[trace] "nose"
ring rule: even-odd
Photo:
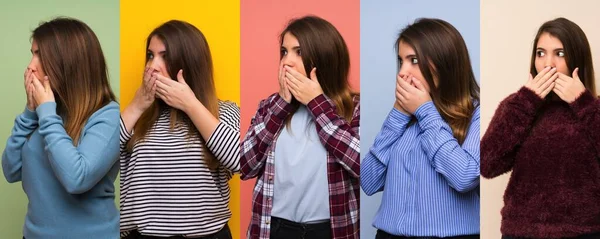
[[[402,64],[402,65],[399,70],[399,74],[401,77],[405,77],[405,76],[409,75],[410,71],[410,67],[409,64]]]
[[[27,67],[27,69],[29,69],[33,71],[37,71],[36,62],[35,58],[32,58],[30,62]]]
[[[554,55],[550,54],[548,54],[550,55],[546,57],[545,66],[548,67],[548,66],[552,67],[556,67],[556,66],[555,62],[556,58]]]
[[[152,71],[159,71],[160,67],[159,60],[153,59],[151,59],[149,63],[150,63],[149,66]]]
[[[283,61],[284,66],[288,66],[293,68],[295,64],[293,60],[292,60],[290,56],[289,58],[287,55],[282,58],[282,63]]]

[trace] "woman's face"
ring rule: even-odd
[[[282,55],[281,62],[284,66],[288,66],[292,68],[300,73],[305,76],[307,76],[303,63],[302,59],[301,50],[297,38],[288,32],[284,35],[283,42],[281,47],[281,51]]]
[[[155,72],[160,74],[166,77],[170,77],[166,68],[165,55],[167,54],[165,45],[163,43],[157,36],[153,36],[150,41],[147,51],[147,58],[146,67],[150,67],[153,73]]]
[[[41,61],[39,52],[39,48],[36,41],[35,42],[35,38],[32,42],[31,50],[32,56],[31,60],[27,68],[33,72],[36,77],[40,80],[44,80],[45,73],[41,64]]]
[[[569,76],[571,75],[567,66],[565,58],[565,52],[563,48],[562,42],[557,38],[553,36],[548,33],[544,32],[540,36],[538,40],[536,48],[535,67],[537,72],[541,72],[544,68],[548,66],[557,68],[557,72],[562,73]]]
[[[418,62],[417,56],[413,48],[408,44],[401,40],[398,47],[399,69],[399,73],[401,77],[403,77],[411,75],[420,81],[424,85],[428,92],[430,92],[430,88],[427,81],[426,81],[421,72]]]

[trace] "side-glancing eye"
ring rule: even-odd
[[[410,58],[412,64],[418,64],[418,59],[415,57],[411,57],[413,58]]]
[[[287,55],[287,53],[288,53],[286,49],[283,48],[280,50],[280,54],[283,56]]]
[[[536,51],[536,56],[540,57],[544,57],[545,56],[545,52],[540,50]]]
[[[558,51],[557,54],[557,56],[562,57],[566,56],[565,55],[564,51],[560,50],[562,51]]]
[[[148,59],[153,59],[154,57],[154,56],[151,52],[147,52],[146,57]]]
[[[301,56],[301,51],[299,48],[296,53],[298,56]]]

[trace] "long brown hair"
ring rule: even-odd
[[[41,23],[32,33],[31,37],[38,45],[41,64],[50,82],[51,87],[54,93],[57,105],[57,112],[63,119],[66,132],[72,138],[74,146],[78,144],[84,125],[93,113],[116,99],[110,87],[105,59],[99,42],[93,31],[84,23],[76,19],[68,18],[57,18],[50,21]]]
[[[185,81],[193,91],[196,97],[211,113],[215,117],[219,118],[218,105],[218,101],[214,84],[212,58],[208,44],[204,36],[200,30],[194,26],[186,22],[177,20],[171,20],[159,26],[150,33],[146,40],[146,51],[148,48],[152,37],[156,37],[162,41],[166,48],[165,59],[166,69],[171,79],[175,79],[179,70],[182,69]],[[163,109],[168,109],[170,112],[171,129],[180,126],[186,127],[191,137],[198,139],[206,146],[206,142],[200,135],[197,129],[186,114],[180,110],[170,107],[158,97],[151,106],[143,112],[134,127],[134,134],[128,143],[127,148],[130,152],[133,148],[134,144],[143,139],[146,135],[151,127],[155,125]],[[205,161],[209,168],[214,169],[218,167],[218,162],[210,151],[205,146],[204,157]],[[149,59],[149,54],[146,54],[146,63]]]
[[[279,36],[280,46],[283,44],[283,39],[286,33],[290,33],[297,38],[300,47],[302,51],[302,60],[304,64],[305,71],[308,75],[315,66],[317,69],[316,74],[320,85],[324,94],[332,100],[336,106],[337,113],[349,122],[352,120],[354,108],[353,96],[359,95],[351,91],[348,78],[350,67],[350,61],[348,49],[344,40],[341,35],[333,25],[327,21],[316,16],[307,16],[300,18],[291,20]],[[294,97],[291,103],[297,111],[300,104]],[[291,116],[285,120],[288,127],[291,120]],[[280,52],[280,59],[283,58],[283,52]]]
[[[573,22],[565,18],[556,18],[556,19],[546,22],[539,28],[533,43],[533,47],[530,68],[530,73],[534,76],[538,75],[535,67],[535,63],[538,40],[543,33],[547,33],[554,37],[558,38],[563,45],[563,48],[565,52],[565,59],[569,72],[573,72],[575,68],[579,67],[578,75],[585,87],[595,96],[597,94],[595,85],[595,81],[591,51],[589,43],[585,34],[579,26]],[[550,96],[545,99],[553,98],[557,98],[554,92],[550,92]]]
[[[466,137],[469,125],[476,107],[475,103],[479,104],[479,94],[480,88],[475,79],[466,45],[460,33],[448,22],[438,19],[421,18],[417,20],[412,24],[403,29],[400,33],[395,44],[397,54],[398,46],[401,41],[411,46],[415,51],[420,69],[431,90],[430,94],[434,104],[444,120],[448,123],[452,130],[454,136],[461,145]],[[437,78],[437,85],[433,80]]]

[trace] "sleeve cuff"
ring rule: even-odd
[[[46,102],[36,108],[37,116],[38,114],[39,119],[42,119],[49,116],[56,115],[56,106],[57,108],[56,102]]]
[[[517,102],[521,105],[527,110],[531,110],[532,112],[540,106],[544,100],[544,99],[540,98],[536,93],[525,87],[521,87],[521,89],[517,92],[516,97]]]
[[[308,108],[315,118],[319,115],[325,112],[327,112],[331,110],[335,110],[335,106],[331,99],[324,95],[325,94],[321,94],[316,97],[310,101],[308,102],[307,106]]]
[[[595,101],[598,101],[589,90],[585,90],[576,100],[569,104],[571,108],[580,119],[583,115],[585,115],[588,110],[588,109],[592,109],[594,107],[589,107],[593,105]],[[600,107],[600,103],[599,101],[599,105]]]
[[[292,105],[284,100],[280,95],[276,93],[274,98],[272,104],[271,110],[275,116],[281,119],[285,119],[292,111],[294,109]]]
[[[430,125],[436,120],[443,120],[432,101],[428,101],[422,105],[415,111],[415,115],[421,128],[425,129]]]
[[[36,112],[37,111],[33,111],[29,110],[26,106],[25,109],[23,112],[23,116],[28,119],[35,120],[39,119],[38,118],[38,116]]]
[[[411,116],[405,114],[395,108],[392,108],[392,109],[388,115],[388,116],[384,122],[385,126],[391,129],[395,132],[402,132],[408,123],[411,119]]]

